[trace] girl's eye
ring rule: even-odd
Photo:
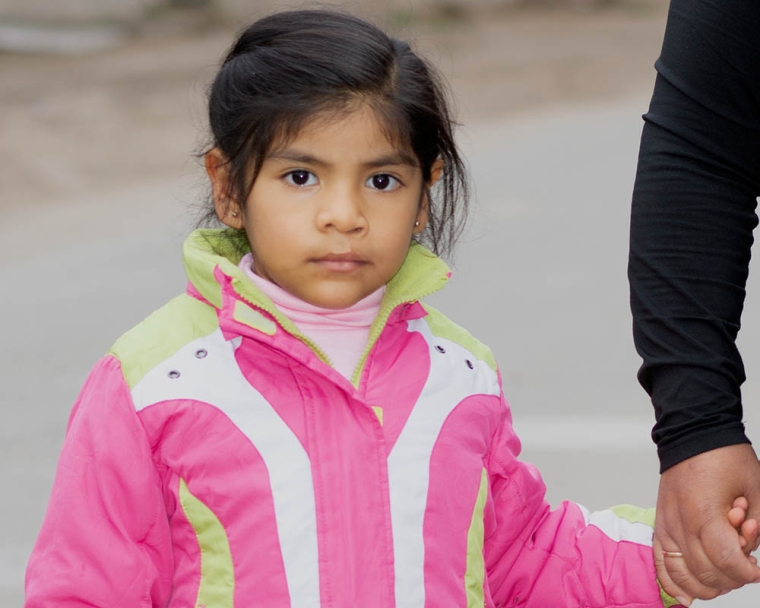
[[[381,191],[392,191],[401,186],[400,180],[388,174],[376,174],[369,178],[366,184],[369,187]]]
[[[297,170],[287,173],[285,176],[286,181],[293,185],[301,187],[314,185],[317,183],[316,176],[311,172],[304,170]]]

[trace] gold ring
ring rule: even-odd
[[[663,549],[662,553],[663,557],[667,557],[680,558],[684,557],[683,553],[679,551],[664,551]]]

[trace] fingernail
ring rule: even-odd
[[[678,596],[674,597],[678,603],[683,606],[687,608],[691,605],[690,601],[682,597]]]

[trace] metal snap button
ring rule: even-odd
[[[205,358],[208,354],[208,351],[205,349],[198,349],[195,354],[196,358],[201,359]]]
[[[436,345],[435,348],[439,353],[444,353],[446,352],[445,348],[439,345]]]
[[[465,362],[469,369],[474,369],[474,366],[472,362],[468,359]]]
[[[177,370],[172,370],[168,372],[168,377],[171,379],[176,379],[180,377],[181,373]]]

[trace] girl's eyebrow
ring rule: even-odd
[[[405,152],[398,151],[391,154],[385,155],[362,163],[362,166],[368,168],[375,168],[384,166],[401,165],[405,165],[413,167],[420,167],[414,156]],[[325,167],[331,164],[330,163],[312,155],[294,150],[285,149],[269,154],[268,158],[276,160],[282,160]]]
[[[417,168],[419,164],[414,156],[405,152],[396,151],[395,153],[377,158],[367,162],[363,163],[363,166],[370,168],[392,165],[405,165]]]

